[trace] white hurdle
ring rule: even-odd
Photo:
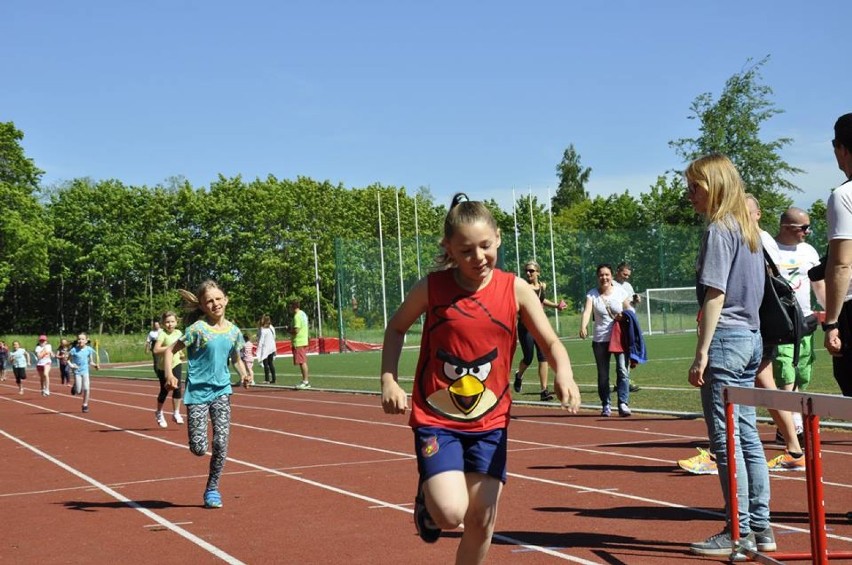
[[[807,491],[810,527],[811,552],[776,552],[772,558],[759,553],[740,548],[738,553],[760,563],[780,563],[779,559],[810,561],[819,565],[828,565],[829,558],[844,559],[852,558],[852,552],[828,552],[827,543],[820,432],[820,417],[829,417],[841,420],[852,421],[852,398],[832,395],[728,386],[724,388],[728,466],[728,481],[730,496],[729,507],[732,539],[736,544],[739,534],[737,510],[737,487],[734,434],[734,405],[744,405],[796,412],[803,415]]]

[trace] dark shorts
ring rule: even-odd
[[[496,478],[505,484],[507,476],[507,432],[505,428],[484,432],[462,432],[435,427],[414,428],[415,449],[421,482],[445,471],[461,471],[465,473],[480,473]]]
[[[293,361],[294,365],[301,365],[307,363],[307,346],[303,346],[301,347],[293,347]]]

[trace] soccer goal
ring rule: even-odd
[[[645,313],[646,326],[644,330],[648,334],[657,334],[691,332],[696,331],[696,317],[698,310],[695,287],[678,287],[674,288],[665,288],[647,289],[644,294],[644,303],[636,311]]]

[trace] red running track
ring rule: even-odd
[[[378,397],[291,390],[238,390],[233,397],[232,445],[221,486],[224,508],[204,510],[202,500],[209,458],[190,455],[184,425],[160,429],[154,420],[155,382],[94,378],[91,411],[82,415],[79,400],[54,383],[52,396],[42,398],[29,378],[25,396],[18,396],[15,382],[0,383],[0,522],[3,526],[0,563],[268,563],[452,563],[460,532],[448,532],[434,545],[423,544],[415,534],[411,513],[417,478],[407,417],[383,415]],[[673,464],[706,442],[703,421],[661,417],[603,418],[588,412],[573,416],[554,409],[516,406],[510,430],[509,480],[503,495],[489,563],[525,563],[679,564],[723,561],[690,556],[687,544],[715,533],[722,527],[719,477],[686,475]],[[829,549],[843,552],[852,549],[852,525],[845,516],[852,507],[852,434],[827,429],[823,436]],[[773,474],[772,514],[780,551],[808,551],[804,472]],[[779,448],[766,442],[767,457],[777,455]],[[775,430],[763,425],[761,435],[770,440]]]

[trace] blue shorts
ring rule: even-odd
[[[507,430],[503,428],[485,432],[462,432],[436,427],[414,428],[415,450],[421,482],[444,471],[461,471],[465,473],[480,473],[496,478],[505,484],[507,477]]]

